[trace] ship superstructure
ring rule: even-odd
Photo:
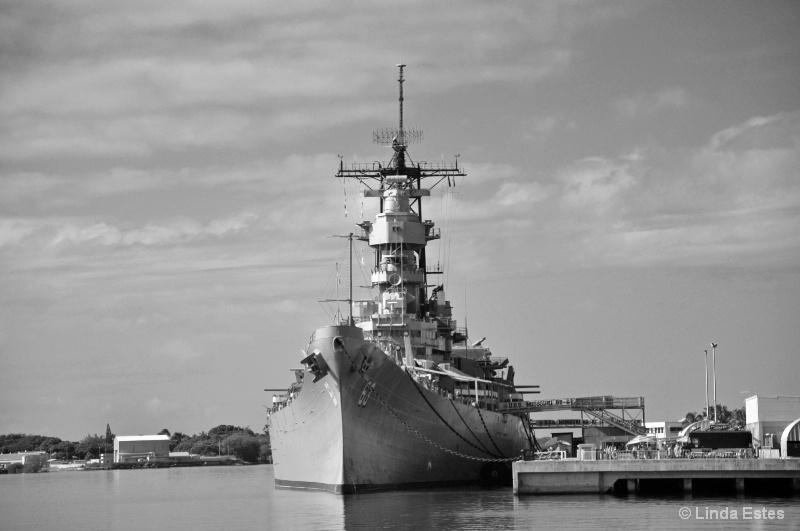
[[[374,221],[362,221],[354,238],[367,242],[375,254],[371,273],[372,299],[356,302],[349,296],[350,314],[345,321],[314,331],[301,362],[304,370],[295,370],[296,381],[284,395],[276,396],[268,419],[277,486],[324,489],[339,492],[468,482],[504,475],[508,464],[534,443],[527,427],[527,416],[501,412],[522,396],[514,387],[514,373],[506,358],[495,358],[481,341],[469,345],[466,330],[458,328],[442,284],[428,280],[442,273],[427,268],[426,244],[441,237],[433,222],[423,218],[423,201],[437,184],[465,176],[458,163],[433,165],[413,161],[406,148],[422,138],[421,130],[403,128],[403,89],[405,64],[399,66],[399,128],[373,132],[374,141],[393,150],[388,163],[346,164],[340,160],[337,179],[357,179],[364,186],[363,196],[380,202]]]
[[[430,188],[422,187],[425,182],[435,186],[444,180],[451,182],[466,175],[456,164],[441,164],[413,163],[407,152],[408,145],[421,139],[423,133],[417,129],[403,129],[403,65],[398,65],[400,70],[400,117],[398,130],[387,129],[374,132],[373,137],[376,143],[391,147],[393,155],[388,164],[344,164],[341,160],[337,178],[355,178],[365,185],[364,197],[378,199],[380,208],[374,222],[364,221],[358,225],[361,230],[355,237],[366,242],[374,249],[375,264],[371,274],[371,284],[378,292],[373,301],[358,303],[357,325],[364,330],[366,338],[397,358],[403,352],[405,365],[413,366],[413,359],[422,358],[438,363],[449,361],[456,325],[442,285],[430,284],[427,279],[442,272],[427,270],[426,246],[429,241],[439,239],[440,235],[433,222],[422,217],[423,198],[430,196]]]

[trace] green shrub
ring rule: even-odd
[[[35,473],[39,472],[43,469],[44,465],[42,461],[37,459],[35,459],[25,463],[21,472],[26,473]]]

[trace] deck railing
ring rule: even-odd
[[[674,450],[663,449],[659,450],[654,449],[640,450],[614,450],[598,449],[592,450],[578,449],[575,459],[585,461],[614,460],[664,460],[687,459],[754,459],[759,457],[751,447],[744,449],[700,449],[680,450],[676,456]],[[522,455],[525,461],[538,460],[560,460],[567,459],[566,451],[541,451],[525,450]]]

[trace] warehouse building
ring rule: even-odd
[[[787,427],[800,417],[800,396],[753,396],[745,399],[746,429],[752,432],[754,438],[763,448],[780,448],[782,434]]]
[[[114,462],[118,463],[147,461],[168,460],[170,451],[169,447],[170,437],[166,435],[138,435],[136,436],[117,436],[114,441]]]
[[[0,454],[0,469],[7,469],[12,465],[16,463],[24,466],[25,465],[32,462],[37,462],[41,464],[46,464],[49,455],[43,451],[32,451],[30,452],[22,452],[10,454]]]

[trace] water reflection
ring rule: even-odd
[[[256,466],[54,473],[0,476],[1,524],[2,531],[43,529],[120,531],[149,529],[207,531],[225,529],[278,530],[330,530],[389,529],[414,530],[532,529],[536,528],[586,530],[601,528],[701,528],[720,523],[693,519],[682,521],[678,512],[683,507],[706,509],[736,508],[741,516],[743,506],[785,510],[784,521],[727,521],[723,527],[731,529],[794,525],[800,520],[799,494],[786,498],[686,497],[611,496],[605,495],[515,496],[510,488],[490,490],[468,488],[398,491],[344,496],[323,492],[275,489],[272,466]]]
[[[383,492],[349,496],[344,498],[344,517],[345,529],[397,529],[401,530],[444,529],[455,529],[464,530],[493,528],[498,529],[513,529],[515,525],[515,514],[513,510],[513,496],[510,489],[487,490],[476,488],[453,488],[445,489]]]
[[[324,531],[344,529],[345,522],[344,515],[345,497],[326,492],[316,491],[303,491],[288,489],[274,489],[274,481],[267,481],[267,508],[271,529],[312,529]]]

